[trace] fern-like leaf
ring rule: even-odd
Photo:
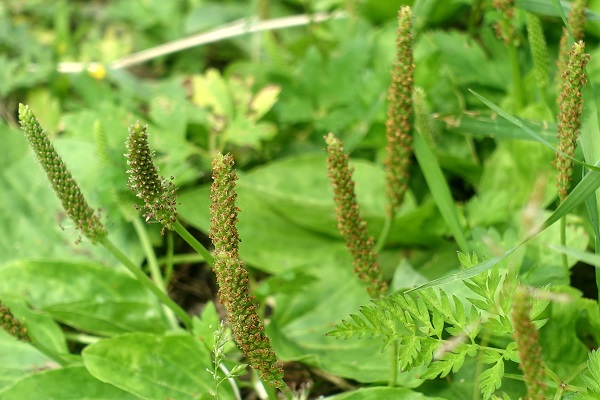
[[[501,355],[495,352],[490,352],[486,351],[486,355],[483,361],[485,363],[494,363],[494,365],[481,373],[479,377],[479,386],[484,399],[485,400],[489,399],[495,390],[496,391],[501,385],[504,372],[504,361]]]
[[[463,343],[458,345],[450,351],[444,352],[441,358],[433,362],[425,373],[420,377],[423,379],[435,379],[438,375],[443,378],[451,372],[457,372],[463,365],[467,355],[474,357],[477,351],[477,346],[468,345]]]

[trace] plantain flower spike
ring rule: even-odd
[[[127,172],[129,174],[128,185],[144,203],[145,212],[143,215],[148,222],[152,219],[159,221],[163,225],[162,234],[165,228],[172,229],[172,224],[177,221],[177,199],[175,185],[171,181],[167,181],[164,177],[159,175],[159,170],[153,161],[153,152],[149,149],[147,126],[143,126],[139,121],[129,127],[129,135],[126,144],[128,152],[125,156],[128,160],[128,164],[130,168]]]
[[[387,144],[385,161],[386,169],[386,187],[388,202],[387,214],[392,217],[400,206],[408,186],[410,161],[412,153],[412,123],[413,113],[412,102],[414,65],[413,60],[411,31],[412,25],[412,12],[410,7],[405,6],[400,8],[398,16],[398,25],[396,41],[397,55],[392,67],[392,80],[387,94],[388,105],[386,127]]]
[[[543,91],[546,87],[549,79],[548,72],[548,55],[547,44],[544,35],[540,19],[537,15],[528,12],[526,15],[526,19],[528,38],[530,46],[530,50],[533,62],[533,69],[537,84]]]
[[[28,342],[31,341],[28,331],[24,324],[17,319],[12,313],[9,307],[4,305],[0,304],[0,323],[3,330],[19,340]]]
[[[342,142],[331,133],[325,137],[328,148],[327,170],[334,193],[335,211],[338,222],[338,228],[352,256],[354,271],[362,282],[366,284],[366,289],[370,296],[374,298],[386,295],[387,287],[377,260],[377,256],[374,249],[374,239],[368,235],[366,222],[360,215],[355,192],[355,187],[352,177],[353,171],[349,165],[349,156],[344,151]]]
[[[514,27],[513,28],[514,8],[515,0],[492,0],[492,6],[498,10],[500,14],[500,19],[494,26],[497,38],[507,44],[516,44],[517,40]]]
[[[75,224],[79,232],[89,239],[93,243],[97,243],[107,236],[107,230],[101,222],[99,217],[88,204],[75,180],[58,154],[33,113],[27,105],[19,104],[19,120],[25,135],[31,147],[34,152],[63,207],[67,214]]]
[[[260,373],[262,378],[273,386],[281,388],[285,385],[282,380],[283,372],[277,363],[277,359],[269,338],[265,333],[264,327],[257,312],[257,305],[253,303],[254,297],[249,294],[248,273],[238,255],[239,238],[236,226],[239,209],[236,205],[237,196],[235,185],[237,177],[233,168],[234,162],[231,154],[223,155],[219,152],[212,165],[213,169],[213,183],[211,188],[210,227],[210,236],[215,247],[214,254],[215,263],[214,268],[217,280],[221,300],[227,310],[235,340],[249,361],[251,366]]]
[[[585,8],[588,0],[574,0],[571,4],[571,11],[570,11],[567,19],[567,23],[572,34],[574,42],[578,42],[584,39],[584,28],[586,21]],[[557,63],[557,75],[556,83],[558,87],[558,93],[562,90],[563,83],[561,75],[568,65],[571,46],[569,44],[569,34],[567,28],[563,26],[563,31],[560,42]]]
[[[557,156],[555,160],[555,164],[558,170],[557,181],[558,194],[562,202],[567,196],[567,192],[570,185],[573,163],[571,159],[565,156],[573,157],[575,152],[576,143],[579,133],[583,104],[582,88],[587,82],[584,69],[591,56],[585,53],[585,43],[581,41],[573,44],[569,58],[569,62],[566,69],[562,75],[563,86],[560,95],[560,106],[558,114],[558,136],[559,142]]]
[[[545,369],[542,359],[542,350],[538,340],[538,333],[530,318],[531,304],[529,298],[529,294],[527,288],[519,287],[515,293],[513,299],[513,308],[511,312],[511,316],[514,332],[514,337],[519,353],[521,361],[520,367],[524,374],[524,378],[527,389],[527,400],[541,400],[545,399],[546,386],[545,381]]]

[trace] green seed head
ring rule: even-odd
[[[107,232],[99,217],[88,204],[75,180],[54,148],[47,135],[28,106],[19,104],[19,120],[25,135],[30,145],[47,176],[55,192],[67,214],[73,221],[80,233],[94,243],[98,242],[107,236]]]
[[[165,228],[172,229],[172,224],[176,222],[177,218],[177,212],[176,208],[177,202],[176,189],[172,182],[159,175],[159,169],[155,165],[153,161],[153,152],[150,150],[148,140],[147,127],[137,122],[129,128],[129,135],[126,144],[129,153],[125,154],[130,168],[127,172],[129,174],[128,185],[144,203],[145,214],[143,214],[147,221],[153,219],[159,221],[163,226],[163,234]]]
[[[27,329],[24,324],[15,317],[12,313],[9,307],[0,304],[0,324],[3,330],[20,340],[25,341],[31,341]]]

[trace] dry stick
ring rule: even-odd
[[[222,26],[216,29],[173,41],[145,50],[131,54],[110,63],[108,68],[113,70],[127,68],[163,56],[194,47],[216,42],[250,33],[275,30],[306,25],[310,23],[318,23],[330,20],[347,18],[347,14],[343,11],[333,13],[316,13],[312,15],[299,15],[267,20],[245,19]],[[96,70],[103,67],[101,63],[94,62],[90,63],[68,62],[58,63],[58,73],[77,73],[87,70]],[[35,69],[36,65],[31,66]]]

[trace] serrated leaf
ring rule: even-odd
[[[484,298],[487,298],[487,291],[485,287],[483,287],[479,284],[471,279],[472,280],[467,280],[463,281],[463,284],[472,292]]]
[[[434,330],[431,335],[437,335],[435,336],[441,337],[443,332],[444,326],[445,325],[443,317],[437,310],[432,310],[432,319]]]
[[[435,379],[438,375],[442,378],[446,376],[451,372],[457,372],[463,365],[470,346],[465,344],[460,344],[451,352],[445,352],[441,359],[433,362],[429,367],[426,373],[421,376],[422,379]]]
[[[600,353],[597,349],[589,353],[587,364],[588,368],[588,372],[593,379],[586,379],[586,376],[584,375],[585,380],[588,385],[588,389],[594,390],[596,393],[600,394]]]
[[[510,335],[512,332],[512,328],[508,320],[509,325],[507,326],[505,325],[506,321],[507,321],[505,317],[499,316],[493,316],[488,319],[482,323],[484,329],[488,330],[496,335]]]
[[[429,337],[424,337],[426,338],[421,338],[421,350],[417,357],[416,357],[414,361],[413,366],[424,365],[428,365],[433,359],[434,352],[439,348],[442,343],[442,340]]]
[[[502,382],[502,378],[504,374],[504,362],[502,358],[499,358],[495,365],[487,369],[481,373],[479,377],[480,383],[479,387],[483,395],[484,400],[489,399],[493,392],[500,387]]]
[[[516,342],[512,341],[514,342],[509,343],[504,352],[503,357],[506,360],[512,361],[516,363],[520,363],[520,358],[516,343]]]
[[[409,365],[410,367],[419,354],[421,350],[421,341],[419,337],[411,336],[413,337],[405,337],[401,339],[399,343],[400,349],[398,363],[399,361],[398,368],[402,371],[406,371]]]
[[[489,301],[485,300],[471,298],[467,298],[468,301],[474,306],[479,309],[483,311],[487,310],[491,308],[490,305]]]
[[[485,350],[479,359],[482,363],[487,364],[497,363],[500,358],[502,358],[502,355],[497,351],[496,351],[489,349],[485,349]]]
[[[455,296],[452,296],[454,303],[455,319],[457,323],[457,327],[460,327],[466,330],[466,319],[464,307],[463,303]]]

